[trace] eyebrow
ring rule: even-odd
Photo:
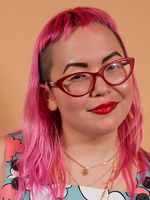
[[[88,66],[88,64],[87,63],[79,62],[75,63],[77,62],[73,63],[70,63],[66,65],[64,70],[63,73],[64,74],[66,70],[70,67],[78,66],[81,67],[87,68]]]
[[[115,51],[113,52],[107,56],[102,59],[102,64],[111,58],[117,55],[121,57],[123,56],[119,53],[120,52]]]
[[[74,62],[72,63],[68,63],[65,67],[63,73],[64,74],[66,70],[70,67],[74,67],[75,66],[76,67],[77,66],[85,68],[89,67],[88,66],[88,64],[87,63],[79,62]],[[119,53],[120,52],[115,51],[113,52],[107,56],[102,59],[102,65],[104,63],[111,58],[117,55],[121,57],[123,56]]]

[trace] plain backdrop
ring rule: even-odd
[[[50,18],[58,12],[67,8],[71,8],[77,6],[91,6],[103,9],[111,14],[117,23],[119,31],[128,49],[129,55],[134,56],[136,60],[136,64],[135,69],[141,94],[142,104],[142,109],[144,116],[144,120],[143,125],[144,133],[142,145],[145,149],[150,151],[150,134],[149,130],[150,126],[150,122],[149,118],[150,114],[150,58],[150,0],[54,0],[56,1],[50,0],[0,0],[0,133],[12,131],[21,128],[21,118],[23,106],[26,94],[28,78],[29,74],[33,48],[37,36],[42,27],[48,20]]]

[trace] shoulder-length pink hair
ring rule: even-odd
[[[22,156],[19,162],[19,170],[20,178],[19,187],[20,195],[23,191],[25,186],[23,180],[28,179],[28,187],[32,189],[36,192],[41,186],[48,186],[53,199],[57,199],[57,195],[60,190],[62,194],[66,183],[66,174],[65,165],[62,156],[60,141],[61,117],[60,119],[59,111],[55,112],[51,112],[46,105],[41,96],[40,85],[43,81],[42,75],[42,66],[40,66],[40,56],[42,52],[61,37],[62,35],[69,36],[74,29],[80,26],[88,26],[89,24],[97,22],[109,28],[113,32],[122,48],[124,52],[124,56],[128,57],[123,41],[119,35],[115,24],[110,15],[103,11],[96,8],[82,7],[79,7],[67,10],[60,13],[47,23],[42,30],[37,40],[34,51],[28,91],[25,105],[23,123],[24,149]],[[134,84],[134,95],[131,108],[127,116],[118,129],[118,137],[120,161],[119,169],[118,173],[122,172],[128,187],[129,192],[133,192],[134,180],[132,176],[132,168],[138,165],[138,168],[145,172],[147,165],[146,167],[145,156],[149,159],[149,155],[143,150],[140,147],[142,135],[142,118],[140,105],[139,94],[134,75],[132,75]],[[61,175],[61,182],[58,178],[58,168]],[[50,55],[46,58],[49,59]]]

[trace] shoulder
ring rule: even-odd
[[[147,151],[142,150],[143,162],[141,164],[141,169],[137,174],[136,180],[137,184],[136,191],[135,191],[139,198],[139,199],[142,198],[140,199],[144,198],[143,199],[150,197],[150,153],[146,152]],[[142,170],[142,166],[144,166],[143,168]]]
[[[23,138],[21,132],[16,132],[18,133],[12,133],[7,135],[6,142],[6,163],[11,163],[15,160],[17,159],[20,154],[22,150],[23,144]]]
[[[21,131],[15,131],[17,132],[7,134],[6,136],[8,141],[9,141],[9,139],[17,140],[21,142],[19,143],[23,143],[23,135]]]
[[[21,132],[16,132],[18,133],[12,133],[7,135],[6,142],[6,162],[8,162],[14,159],[14,158],[16,154],[21,152],[22,150],[23,138]]]
[[[17,161],[20,156],[23,149],[23,138],[22,133],[18,131],[18,132],[8,134],[6,140],[6,160],[5,158],[6,162],[6,166],[8,170],[8,166],[13,167],[13,164]]]
[[[14,199],[14,195],[16,194],[16,190],[18,189],[18,174],[17,161],[22,151],[23,143],[23,139],[22,134],[19,130],[18,132],[7,134],[6,138],[5,153],[6,151],[5,157],[6,175],[5,181],[4,181],[2,189],[0,193],[0,197],[3,199],[10,199],[10,200]]]

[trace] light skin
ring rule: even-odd
[[[96,164],[101,160],[104,161],[108,156],[113,154],[116,150],[117,136],[117,129],[129,111],[132,101],[133,92],[132,77],[124,83],[118,86],[112,87],[105,83],[99,76],[96,81],[95,89],[91,93],[79,98],[69,96],[57,88],[52,89],[52,93],[46,86],[44,88],[49,92],[48,99],[48,103],[49,109],[54,111],[58,108],[61,114],[62,122],[63,142],[62,140],[63,147],[70,155],[81,163],[86,166],[92,166]],[[103,63],[104,59],[113,52],[118,52],[124,58],[124,54],[117,40],[111,31],[99,24],[94,24],[84,28],[80,27],[75,31],[74,31],[69,38],[60,37],[62,38],[53,45],[53,55],[52,55],[54,63],[51,74],[52,81],[54,81],[66,75],[81,71],[96,72],[104,65],[121,57],[119,55],[115,55],[107,60]],[[92,182],[97,178],[97,169],[103,174],[106,169],[110,167],[112,163],[109,163],[108,166],[96,168],[91,171],[91,176],[86,178],[81,176],[81,168],[67,158],[65,156],[65,160],[71,171],[71,172],[81,184],[85,185]],[[87,111],[94,107],[113,100],[114,101],[119,101],[119,103],[115,110],[108,114],[104,115],[98,115]],[[6,137],[0,137],[0,145],[1,149],[0,156],[0,188],[1,188],[6,175],[5,168],[5,149]],[[126,187],[121,175],[114,184],[114,187],[122,190],[126,190]],[[79,66],[70,66],[66,68],[67,65],[71,63],[81,63],[79,62],[86,63],[87,67]],[[95,184],[94,187],[103,187],[105,180],[109,177],[106,175],[105,179]],[[67,177],[68,183],[72,183],[71,178]]]
[[[131,107],[133,95],[133,88],[132,77],[122,84],[117,86],[111,86],[99,77],[97,77],[94,90],[90,93],[78,98],[70,96],[64,93],[58,88],[53,88],[50,92],[47,86],[45,86],[46,91],[49,91],[48,105],[50,110],[54,111],[58,108],[61,114],[63,138],[62,144],[64,149],[75,159],[84,165],[89,166],[97,164],[100,160],[104,161],[109,156],[117,151],[117,130],[119,126],[125,118]],[[77,72],[96,72],[103,66],[124,56],[123,50],[115,36],[110,30],[102,25],[96,23],[85,27],[78,27],[67,39],[63,36],[56,42],[52,45],[52,54],[53,64],[50,76],[53,82],[64,76]],[[119,102],[116,108],[110,113],[103,115],[96,114],[88,111],[101,104],[109,102],[112,101]],[[80,168],[76,165],[65,158],[75,177],[80,176]],[[85,63],[87,67],[79,66],[73,66],[70,63]],[[92,171],[92,179],[87,181],[94,180],[95,174],[97,169]],[[94,187],[104,187],[100,183]],[[107,57],[117,51],[119,55],[115,54],[109,57]],[[104,168],[100,167],[101,172],[105,171]],[[88,182],[82,179],[80,183]],[[124,183],[120,189],[125,189]],[[69,64],[70,66],[65,68]]]

